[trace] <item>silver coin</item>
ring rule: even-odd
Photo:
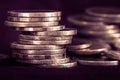
[[[86,13],[88,13],[90,15],[102,17],[113,18],[120,18],[120,9],[119,8],[107,7],[94,7],[86,9]]]
[[[110,60],[106,58],[79,58],[78,61],[79,64],[84,65],[98,66],[117,66],[118,65],[118,61],[116,60]]]
[[[37,40],[31,40],[19,39],[19,41],[18,42],[22,44],[26,44],[37,45],[64,45],[69,44],[73,41],[69,40],[65,40],[53,41],[49,41]]]
[[[96,42],[92,43],[92,45],[88,48],[84,49],[70,50],[69,51],[73,52],[75,54],[90,55],[93,54],[98,54],[102,52],[108,51],[110,48],[111,47],[107,44],[105,43]]]
[[[77,34],[77,30],[75,29],[66,28],[66,29],[58,31],[46,31],[40,32],[36,32],[30,33],[34,35],[47,36],[69,36]]]
[[[17,31],[56,31],[65,29],[65,26],[61,25],[59,26],[46,27],[42,28],[43,27],[23,27],[25,28],[21,27],[22,28],[18,27],[12,28],[15,29]]]
[[[58,25],[58,22],[15,22],[9,21],[5,21],[5,25],[12,27],[32,27],[30,26],[35,27],[39,27],[37,26],[41,27],[45,27],[54,26]]]
[[[30,45],[22,44],[15,42],[14,41],[11,45],[12,48],[19,49],[27,49],[31,50],[29,49],[37,50],[35,49],[42,50],[47,50],[56,49],[60,49],[65,48],[63,46],[51,45]]]
[[[60,64],[58,63],[59,64],[54,64],[44,65],[40,65],[40,67],[51,68],[69,68],[77,66],[77,61],[68,61],[70,62]],[[38,67],[39,67],[39,66],[38,65]]]
[[[102,22],[97,22],[89,20],[84,19],[83,16],[84,15],[72,15],[74,16],[69,16],[68,19],[68,21],[76,25],[81,26],[103,26],[106,25]]]
[[[77,38],[75,38],[73,39],[71,44],[66,46],[68,50],[73,50],[80,49],[84,49],[90,47],[92,44],[92,42],[88,40]]]
[[[19,37],[19,39],[34,40],[42,40],[49,41],[53,40],[51,41],[58,40],[71,40],[72,38],[72,36],[60,36],[56,37],[48,36],[41,36],[37,35],[39,36],[31,35],[26,35],[20,34]]]
[[[56,21],[60,21],[61,19],[61,17],[38,17],[34,18],[26,17],[11,17],[9,16],[7,20],[11,21],[15,22],[14,21],[27,22],[40,22],[38,21],[43,22],[45,21],[48,22],[54,21],[52,22]]]
[[[50,10],[11,10],[13,11],[8,11],[8,13],[10,16],[23,17],[54,17],[61,16],[61,12],[60,11]]]
[[[68,58],[56,59],[58,58],[54,59],[56,58],[52,59],[48,59],[42,60],[25,60],[17,59],[18,62],[26,63],[31,64],[60,64],[65,63],[70,61],[70,59]]]
[[[34,55],[32,54],[37,55],[51,55],[58,54],[62,54],[66,53],[66,49],[64,48],[60,49],[56,49],[46,50],[28,50],[30,49],[26,50],[18,50],[20,49],[16,50],[16,49],[12,51],[15,52],[23,54]]]
[[[27,60],[38,60],[51,59],[56,59],[56,58],[60,59],[65,57],[65,54],[61,54],[47,55],[37,55],[33,54],[33,55],[24,54],[13,52],[12,54],[13,58]]]

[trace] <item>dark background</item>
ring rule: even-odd
[[[7,11],[10,10],[29,9],[46,9],[57,10],[61,10],[62,12],[62,22],[63,24],[67,24],[66,18],[70,15],[75,14],[83,13],[85,9],[94,6],[105,6],[116,7],[120,7],[120,1],[118,0],[0,0],[0,53],[9,54],[11,53],[10,44],[12,42],[16,40],[17,38],[18,32],[15,31],[10,28],[5,26],[4,23],[5,20],[7,16]],[[45,79],[58,80],[115,80],[120,79],[120,68],[119,66],[115,67],[106,67],[94,66],[96,67],[90,66],[79,66],[74,68],[68,69],[47,69],[36,67],[23,65],[16,63],[11,62],[7,63],[6,62],[6,66],[2,66],[1,64],[0,71],[0,80],[41,80]]]

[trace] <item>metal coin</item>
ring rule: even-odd
[[[15,22],[9,21],[5,21],[5,25],[15,27],[39,27],[37,26],[41,27],[45,27],[54,26],[58,25],[58,22]]]
[[[98,66],[117,66],[118,65],[118,61],[116,60],[110,60],[106,58],[79,58],[78,61],[79,64],[84,65]]]
[[[106,25],[102,22],[97,22],[89,20],[84,19],[83,16],[84,15],[73,15],[75,16],[70,16],[68,17],[68,21],[76,25],[81,26],[99,26],[102,25],[100,26]]]
[[[66,53],[66,49],[64,48],[61,49],[57,49],[53,50],[55,49],[47,50],[28,50],[30,49],[26,50],[18,50],[20,49],[16,50],[16,49],[12,51],[15,52],[23,54],[34,55],[51,55],[58,54],[62,54]]]
[[[68,36],[77,34],[77,30],[68,28],[66,28],[66,29],[58,31],[50,31],[38,32],[34,32],[30,34],[36,35],[45,36],[45,35],[48,36]]]
[[[34,36],[30,35],[26,35],[20,34],[19,37],[19,39],[34,40],[43,40],[47,41],[54,40],[71,40],[72,38],[72,36],[60,36],[56,37],[48,36],[38,36],[32,35]]]
[[[65,26],[60,25],[62,26],[58,26],[46,27],[43,28],[39,27],[27,27],[23,28],[21,27],[22,28],[18,27],[13,28],[18,31],[56,31],[65,29]]]
[[[12,22],[16,21],[21,22],[42,22],[47,21],[45,22],[49,22],[53,21],[51,22],[60,21],[61,19],[61,17],[43,17],[39,18],[41,17],[37,18],[39,17],[34,18],[30,18],[29,16],[29,18],[25,17],[8,17],[9,22],[10,21],[14,21]]]
[[[73,52],[74,54],[78,54],[87,55],[96,54],[107,51],[111,48],[110,47],[109,45],[105,43],[95,42],[96,43],[92,43],[92,45],[88,48],[84,49],[80,49],[74,50],[69,49],[69,51]]]
[[[38,40],[40,41],[36,40],[30,40],[20,39],[18,42],[22,44],[26,44],[37,45],[64,45],[69,44],[73,41],[69,40],[65,40],[53,41],[44,41],[40,40],[42,41]]]
[[[8,11],[8,14],[11,16],[24,17],[48,17],[61,16],[61,12],[60,11],[48,10],[15,10],[11,11]]]
[[[30,45],[22,44],[15,42],[14,41],[11,45],[12,48],[19,49],[36,49],[34,50],[38,49],[41,50],[45,50],[58,49],[65,48],[63,46],[51,45]]]
[[[69,45],[67,45],[67,49],[70,50],[83,49],[90,47],[92,44],[92,42],[87,40],[78,38],[75,38],[71,41],[73,42]]]
[[[55,59],[53,58],[57,59],[56,58],[60,59],[65,57],[65,54],[61,54],[47,55],[32,55],[24,54],[13,52],[12,56],[17,59],[31,60],[37,60],[50,59]]]
[[[44,65],[40,65],[40,67],[51,68],[69,68],[77,66],[77,62],[75,61],[71,61],[69,62],[60,64],[58,63],[59,64],[54,64]],[[38,65],[38,67],[39,67],[39,66]]]
[[[86,13],[88,13],[90,15],[102,17],[115,18],[120,18],[120,9],[119,8],[107,7],[94,7],[86,9]]]
[[[30,64],[60,64],[69,62],[71,60],[68,58],[64,58],[60,59],[55,58],[53,59],[38,60],[27,60],[17,59],[18,63],[19,62]]]
[[[116,51],[110,50],[106,52],[105,55],[110,58],[120,60],[120,51],[114,50]]]

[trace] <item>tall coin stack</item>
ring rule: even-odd
[[[110,66],[118,65],[118,60],[120,60],[120,51],[115,49],[115,48],[116,47],[120,47],[119,45],[120,41],[120,32],[119,27],[118,25],[114,25],[120,23],[120,12],[118,8],[111,8],[95,7],[93,8],[89,8],[85,10],[85,14],[81,14],[70,16],[68,17],[68,21],[71,23],[72,27],[76,28],[78,31],[77,37],[79,40],[79,41],[77,40],[77,45],[75,44],[68,45],[68,51],[72,52],[72,54],[77,55],[78,59],[79,64],[85,65]],[[79,45],[79,48],[76,49],[76,47]],[[71,48],[71,47],[75,47],[75,48]],[[115,47],[113,46],[115,45]]]
[[[76,34],[77,32],[75,29],[65,28],[65,25],[60,25],[59,22],[61,19],[61,12],[59,11],[47,11],[43,10],[39,11],[39,10],[34,11],[28,10],[16,10],[14,11],[8,11],[8,15],[9,15],[6,21],[5,22],[6,25],[11,27],[15,29],[16,31],[20,31],[19,39],[11,44],[11,48],[13,48],[13,51],[12,56],[19,62],[30,64],[37,64],[43,67],[71,67],[76,66],[77,63],[75,61],[71,61],[67,56],[66,58],[66,50],[65,45],[70,44],[72,40],[72,36]]]

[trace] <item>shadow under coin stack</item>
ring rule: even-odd
[[[68,20],[70,23],[71,27],[77,29],[77,31],[78,29],[77,34],[78,32],[77,37],[79,39],[73,42],[80,42],[76,44],[78,45],[72,43],[71,45],[68,45],[68,51],[72,52],[72,54],[77,55],[78,59],[79,64],[86,65],[94,65],[99,66],[97,65],[104,66],[113,66],[118,65],[118,60],[120,60],[120,58],[119,59],[118,55],[120,56],[120,51],[117,51],[114,46],[114,45],[118,47],[119,45],[120,39],[119,26],[112,23],[116,23],[118,24],[120,20],[120,16],[119,18],[120,13],[119,9],[109,8],[98,8],[94,7],[96,8],[90,8],[86,9],[86,10],[85,14],[76,15],[70,16],[69,15]],[[79,45],[79,48],[76,49],[76,47]],[[71,47],[75,47],[75,48],[71,48]]]
[[[22,32],[20,33],[18,41],[12,43],[11,46],[13,49],[13,51],[12,56],[19,62],[30,64],[36,64],[42,67],[54,67],[58,68],[67,67],[72,67],[77,65],[77,63],[76,62],[71,60],[67,57],[66,56],[66,50],[65,45],[70,44],[72,41],[72,36],[76,34],[77,32],[75,29],[65,28],[65,25],[59,25],[59,21],[61,20],[61,12],[59,11],[39,11],[19,11],[15,10],[17,11],[8,11],[9,16],[8,17],[7,21],[5,21],[5,23],[6,25],[11,27],[17,31],[18,31]]]

